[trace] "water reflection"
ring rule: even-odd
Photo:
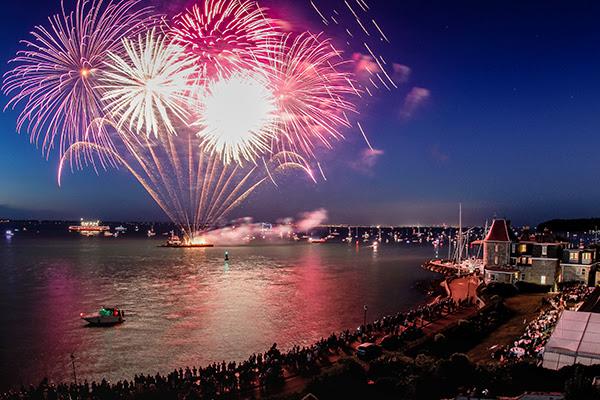
[[[418,267],[425,257],[431,257],[432,249],[382,246],[376,251],[351,245],[296,245],[229,248],[230,260],[224,260],[225,248],[191,249],[161,249],[154,240],[112,239],[29,240],[15,237],[11,242],[0,243],[0,315],[4,316],[0,329],[1,347],[0,385],[4,387],[10,382],[25,383],[36,382],[46,375],[56,380],[70,380],[72,373],[70,353],[76,354],[78,379],[87,379],[132,377],[136,373],[164,372],[176,367],[226,360],[242,360],[253,352],[265,351],[275,341],[284,349],[296,344],[308,344],[334,331],[357,326],[363,321],[363,304],[369,304],[369,318],[407,308],[423,299],[423,295],[412,288],[414,281],[432,276]],[[86,329],[78,317],[80,312],[96,310],[103,305],[120,307],[126,311],[126,323],[110,329]],[[22,367],[24,359],[29,360],[27,368]]]

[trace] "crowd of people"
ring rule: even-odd
[[[565,287],[562,291],[546,300],[550,307],[540,312],[540,314],[526,326],[525,332],[510,345],[500,348],[493,353],[492,357],[501,361],[528,359],[536,361],[541,361],[546,343],[549,339],[562,311],[570,305],[582,303],[590,294],[595,288],[589,288],[585,285],[574,285],[576,286]]]
[[[295,346],[287,352],[281,352],[275,343],[264,353],[254,354],[241,363],[231,362],[214,363],[203,368],[191,367],[181,368],[166,375],[136,375],[131,381],[125,380],[114,383],[103,380],[99,383],[91,382],[53,384],[46,378],[37,386],[22,387],[0,395],[1,400],[16,399],[91,399],[89,400],[148,398],[217,398],[233,393],[247,393],[264,390],[282,383],[285,377],[315,373],[324,363],[328,363],[331,355],[343,353],[352,353],[356,343],[374,342],[379,338],[392,335],[401,340],[409,340],[422,334],[421,328],[428,323],[455,311],[461,306],[450,297],[446,297],[408,311],[386,316],[373,322],[359,327],[355,330],[346,330],[322,339],[310,346]]]

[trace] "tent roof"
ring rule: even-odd
[[[578,312],[565,310],[562,314],[545,348],[545,352],[553,352],[557,353],[590,357],[600,358],[600,314],[585,312]]]

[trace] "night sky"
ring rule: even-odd
[[[319,153],[328,181],[315,184],[301,175],[286,176],[279,188],[264,186],[231,216],[247,216],[270,221],[319,208],[327,209],[332,223],[407,224],[455,223],[460,201],[468,223],[482,224],[494,215],[507,217],[519,224],[534,224],[550,218],[600,216],[600,176],[598,172],[600,141],[600,2],[585,1],[423,1],[371,0],[372,12],[392,43],[378,46],[386,61],[411,68],[409,79],[393,92],[381,91],[361,105],[361,121],[379,155],[365,159],[366,144],[357,130],[346,131],[347,140],[336,144],[334,151]],[[105,220],[146,220],[167,218],[135,180],[123,170],[96,173],[90,170],[69,173],[60,189],[56,184],[57,154],[46,160],[25,134],[15,134],[16,111],[0,113],[0,217],[23,218],[66,218],[93,217]],[[32,27],[59,10],[60,0],[3,2],[0,18],[1,42],[0,61],[2,72]],[[261,3],[273,8],[273,13],[314,30],[323,29],[308,0],[285,1],[273,0]],[[339,1],[318,1],[325,8]]]

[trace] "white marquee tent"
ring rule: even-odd
[[[600,364],[600,314],[587,312],[579,312],[564,310],[545,348],[543,358],[543,367],[551,369],[557,370],[565,366],[577,363],[585,365]]]

